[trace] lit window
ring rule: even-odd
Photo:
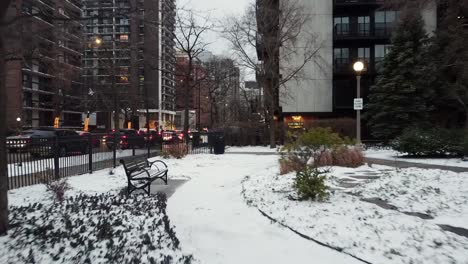
[[[123,41],[128,41],[129,37],[128,35],[120,35],[120,40]]]

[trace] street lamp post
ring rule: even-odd
[[[360,88],[361,82],[361,74],[364,69],[364,64],[360,61],[358,61],[354,63],[353,68],[355,70],[356,74],[357,86],[356,95],[356,99],[360,99],[361,97],[360,93],[361,87]],[[355,106],[356,112],[356,136],[357,144],[361,145],[361,108],[356,108]]]

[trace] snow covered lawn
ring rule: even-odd
[[[127,186],[126,178],[122,168],[118,167],[111,175],[109,168],[92,174],[70,177],[68,183],[72,189],[66,192],[65,200],[62,204],[53,201],[51,193],[47,192],[44,185],[38,185],[21,188],[9,191],[10,222],[11,226],[7,236],[0,237],[0,263],[153,263],[197,263],[191,255],[184,254],[179,241],[166,213],[166,203],[165,196],[132,195],[129,199],[119,194],[123,187]]]
[[[395,161],[400,161],[418,163],[435,165],[446,166],[468,168],[468,161],[463,161],[459,158],[410,158],[403,156],[405,155],[393,150],[384,150],[370,149],[365,151],[364,150],[365,157]]]
[[[191,179],[175,192],[168,201],[167,215],[174,226],[183,251],[176,247],[176,240],[171,240],[161,250],[181,260],[192,255],[201,263],[215,264],[302,263],[363,263],[359,258],[372,263],[386,264],[401,263],[413,264],[450,263],[468,264],[468,238],[443,230],[438,224],[468,228],[464,221],[468,216],[468,173],[456,173],[437,170],[411,169],[397,169],[381,166],[363,166],[357,169],[333,167],[327,182],[333,189],[329,202],[294,201],[288,198],[295,192],[291,188],[295,174],[279,176],[278,155],[254,155],[269,148],[233,148],[237,152],[252,153],[232,155],[190,155],[182,159],[166,159],[170,179]],[[123,171],[119,166],[112,176],[107,169],[93,174],[70,177],[69,182],[73,189],[67,193],[67,199],[83,195],[114,195],[127,184]],[[37,185],[9,191],[10,206],[21,206],[36,202],[52,206],[52,201],[42,185]],[[338,248],[341,252],[330,249],[305,238],[263,216],[259,209],[283,225],[327,245]],[[372,203],[362,201],[361,198],[379,198],[396,207],[399,211],[384,209]],[[434,219],[427,220],[401,213],[405,211],[430,214]],[[106,258],[95,254],[96,263]],[[152,234],[160,234],[158,225]],[[5,242],[0,239],[0,248],[4,248]],[[28,258],[28,251],[23,251],[22,255]],[[133,231],[134,225],[126,228]],[[154,255],[157,260],[163,255]],[[66,251],[68,255],[73,255],[72,251]],[[108,213],[118,215],[114,210]]]
[[[289,196],[295,192],[291,188],[295,175],[291,174],[279,176],[277,163],[273,159],[265,169],[251,175],[244,181],[245,197],[248,203],[256,207],[281,223],[303,234],[372,263],[409,263],[413,264],[444,263],[468,263],[468,238],[444,231],[436,223],[444,217],[445,224],[459,224],[468,208],[466,192],[468,185],[468,175],[458,175],[447,172],[425,170],[407,169],[402,172],[397,172],[381,166],[363,167],[355,169],[339,168],[332,168],[328,184],[334,188],[329,201],[324,203],[290,200]],[[380,197],[405,210],[421,210],[428,209],[441,219],[429,221],[392,210],[384,209],[371,203],[361,201],[359,197],[346,192],[355,191],[369,197]],[[338,183],[344,181],[357,181],[359,185],[354,188],[340,188]],[[351,175],[367,175],[358,180],[350,177]],[[378,178],[379,174],[385,174],[384,178],[371,180],[365,178]],[[454,214],[457,218],[454,222],[449,220]]]

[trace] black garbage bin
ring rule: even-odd
[[[192,144],[193,148],[199,148],[200,146],[200,133],[198,132],[193,132],[192,135]]]
[[[213,136],[213,150],[215,155],[224,154],[225,152],[225,143],[224,136],[222,133],[218,133],[214,135]]]

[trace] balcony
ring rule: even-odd
[[[391,37],[393,30],[392,24],[376,23],[372,25],[368,24],[351,24],[339,25],[335,26],[334,31],[334,40],[350,40],[373,39],[388,39]]]

